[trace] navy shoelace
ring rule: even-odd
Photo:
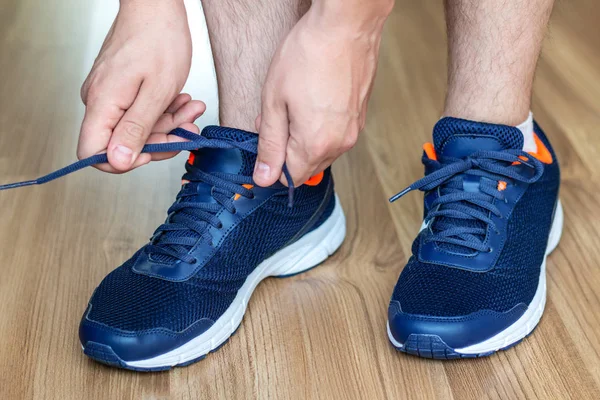
[[[217,172],[206,173],[191,165],[186,163],[187,173],[182,177],[186,181],[178,195],[175,203],[169,208],[167,221],[157,228],[145,251],[155,259],[160,259],[160,255],[190,263],[195,263],[194,257],[188,254],[190,248],[194,246],[199,238],[211,240],[208,230],[210,226],[220,229],[224,226],[216,215],[223,208],[234,214],[237,212],[234,203],[233,196],[237,194],[247,198],[254,198],[253,191],[241,185],[253,183],[251,177],[233,174]],[[212,186],[211,195],[215,203],[194,202],[193,198],[197,193],[196,182],[202,182]]]
[[[251,177],[217,172],[207,173],[186,163],[187,172],[182,178],[190,183],[184,185],[175,202],[168,211],[168,222],[158,227],[145,251],[152,255],[161,255],[186,262],[195,262],[188,252],[189,248],[193,246],[199,238],[206,238],[208,234],[207,227],[211,225],[218,228],[221,224],[216,215],[222,208],[235,213],[233,198],[235,194],[250,198],[254,196],[252,191],[241,185],[253,183]],[[190,151],[202,148],[231,149],[239,149],[257,155],[258,136],[250,140],[239,142],[205,137],[179,128],[169,133],[189,141],[181,142],[155,144],[148,144],[143,147],[142,153]],[[34,180],[0,185],[0,191],[34,185],[40,185],[62,177],[87,167],[108,162],[107,154],[99,154],[81,160]],[[205,203],[190,201],[190,196],[196,193],[195,182],[205,182],[213,187],[211,194],[216,203]],[[286,165],[283,165],[283,172],[288,182],[288,206],[293,207],[294,184]]]
[[[427,242],[446,243],[481,252],[489,251],[483,240],[489,227],[497,231],[496,225],[489,215],[503,216],[493,200],[506,201],[503,191],[498,188],[499,182],[511,182],[534,183],[542,176],[544,168],[541,162],[524,151],[518,150],[506,150],[504,151],[479,151],[464,159],[450,158],[442,158],[438,161],[423,157],[423,163],[434,171],[390,198],[389,202],[394,202],[411,191],[418,190],[425,192],[439,189],[440,196],[433,201],[424,222],[431,227],[432,234],[425,239]],[[464,191],[463,180],[465,175],[478,176],[488,178],[479,180],[479,192]],[[517,165],[523,165],[533,170],[533,174],[520,172]],[[439,218],[432,226],[430,222],[435,218]]]

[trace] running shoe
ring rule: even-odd
[[[191,150],[180,190],[164,224],[159,226],[150,240],[127,261],[108,275],[94,291],[80,323],[79,336],[84,353],[96,361],[116,367],[140,371],[157,371],[190,364],[201,359],[224,344],[240,325],[253,291],[262,280],[270,276],[285,277],[301,273],[321,263],[341,245],[345,236],[345,218],[338,198],[334,191],[334,182],[329,168],[295,189],[285,165],[284,172],[292,184],[288,187],[278,183],[266,188],[256,186],[251,179],[256,159],[258,136],[253,133],[210,125],[199,135],[180,129],[171,132],[189,141],[145,146],[143,152],[159,152]],[[91,165],[108,162],[105,154],[99,154],[35,180],[0,186],[0,190],[45,183]]]
[[[555,154],[547,138],[538,125],[534,125],[536,153],[523,152],[523,134],[515,127],[475,122],[453,118],[443,118],[434,126],[433,143],[425,143],[422,161],[425,167],[425,176],[389,200],[394,201],[412,190],[424,191],[424,221],[412,247],[412,254],[395,287],[388,310],[388,336],[394,347],[403,352],[427,358],[446,359],[486,356],[515,345],[532,332],[542,316],[546,299],[546,258],[558,244],[562,232],[563,212],[558,198],[560,174]]]

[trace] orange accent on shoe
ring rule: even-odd
[[[319,185],[322,181],[324,176],[324,172],[321,172],[309,178],[304,184],[310,186],[315,186]]]
[[[428,158],[432,160],[437,161],[437,155],[433,143],[428,142],[423,145],[423,149],[425,152]]]
[[[543,163],[548,164],[552,164],[553,158],[551,153],[538,136],[538,135],[534,133],[534,140],[537,148],[535,153],[531,152],[529,153]]]
[[[194,153],[190,153],[188,160],[188,163],[192,165],[194,164],[195,159],[195,155]]]
[[[251,184],[242,184],[243,187],[247,189],[251,189],[255,186]],[[234,199],[234,201],[239,199],[242,196],[239,194],[235,194]]]
[[[545,164],[552,164],[553,158],[550,152],[538,136],[534,132],[534,139],[536,146],[536,152],[529,152],[527,153],[539,160],[541,162]],[[524,161],[528,161],[528,158],[524,156],[519,156],[520,159]],[[517,165],[520,163],[515,161],[512,165]]]
[[[189,180],[182,179],[181,184],[184,185],[190,182]]]
[[[527,157],[523,156],[519,156],[518,158],[524,161],[528,161],[529,159]],[[512,165],[518,165],[521,163],[518,161],[516,161],[511,164]]]
[[[497,191],[502,191],[506,189],[507,187],[507,182],[503,181],[498,181]]]

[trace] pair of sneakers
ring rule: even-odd
[[[84,353],[95,360],[116,367],[142,371],[163,370],[196,362],[224,344],[240,325],[253,290],[264,279],[271,276],[283,277],[301,273],[320,264],[341,246],[345,236],[345,219],[330,168],[295,189],[278,184],[266,188],[255,186],[251,178],[256,157],[256,134],[222,127],[206,127],[199,138],[177,129],[174,133],[192,140],[185,145],[191,151],[181,189],[164,222],[145,246],[103,280],[93,294],[81,320],[79,335]],[[391,199],[395,200],[412,190],[424,191],[424,222],[412,246],[412,254],[399,278],[389,304],[387,334],[394,347],[403,352],[429,358],[445,359],[483,356],[514,345],[533,331],[542,314],[546,298],[545,259],[559,242],[563,218],[558,196],[559,168],[553,150],[541,129],[535,124],[536,154],[523,152],[523,134],[516,128],[444,117],[434,127],[433,142],[424,146],[425,176]],[[41,183],[102,160],[93,159],[29,184]],[[154,144],[144,151],[170,151]]]

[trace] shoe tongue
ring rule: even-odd
[[[209,172],[221,172],[251,176],[256,159],[256,155],[252,153],[238,149],[226,149],[202,148],[197,150],[192,151],[193,157],[193,165],[199,167],[202,171]],[[216,126],[208,126],[203,129],[201,135],[207,138],[218,139],[235,142],[242,142],[255,139],[257,134],[241,130],[231,128]]]
[[[518,128],[504,125],[484,123],[449,117],[445,117],[437,122],[433,130],[433,138],[435,150],[438,155],[455,158],[464,158],[479,150],[498,151],[510,149],[523,149],[524,140],[523,135]],[[470,227],[485,228],[485,224],[480,220],[457,219],[449,217],[437,217],[431,228],[435,232],[448,226],[459,227]],[[466,175],[462,178],[464,191],[479,191],[479,185],[480,177]],[[439,248],[459,254],[471,255],[472,251],[461,246],[447,243],[438,243]],[[485,213],[487,211],[471,204],[471,206]],[[479,239],[483,241],[486,235],[478,235]]]
[[[231,149],[211,148],[202,148],[192,151],[188,161],[204,172],[221,172],[248,176],[252,175],[256,158],[255,154],[235,148]],[[208,126],[202,130],[201,135],[207,138],[236,142],[242,142],[255,139],[257,135],[253,133],[231,128],[216,126]],[[186,201],[192,201],[208,203],[216,202],[212,196],[212,186],[204,182],[195,182],[190,184]],[[164,232],[162,238],[155,244],[160,244],[162,239],[185,237],[198,238],[198,234],[190,231],[182,230]],[[176,259],[168,255],[161,254],[153,255],[153,260],[165,263],[173,263]],[[188,218],[200,221],[197,216],[184,210],[182,211]]]
[[[464,158],[479,150],[498,151],[509,149],[522,149],[524,142],[523,134],[518,128],[510,126],[478,122],[449,117],[445,117],[438,121],[433,130],[433,139],[436,152],[442,156],[458,158]]]

